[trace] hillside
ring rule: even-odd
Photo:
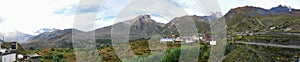
[[[237,36],[232,38],[232,43],[228,43],[226,46],[225,56],[223,61],[227,62],[242,61],[262,62],[266,61],[270,62],[274,61],[274,62],[278,61],[289,62],[298,58],[293,57],[299,55],[299,48],[287,48],[272,46],[260,45],[252,44],[254,45],[235,43],[233,41],[250,42],[263,43],[267,44],[290,45],[300,45],[299,39],[300,25],[300,16],[297,16],[300,14],[299,10],[283,6],[280,6],[269,9],[266,9],[258,7],[249,6],[245,6],[232,9],[221,18],[224,18],[227,25],[227,31],[230,35],[234,35],[240,33],[247,33],[245,32],[255,33],[266,32],[265,34],[253,35]],[[83,32],[76,30],[74,31],[80,32],[84,34],[90,34],[94,32],[96,33],[96,40],[98,51],[104,61],[108,61],[117,62],[121,60],[130,62],[135,61],[150,61],[154,59],[161,55],[160,53],[156,54],[152,54],[151,52],[156,51],[162,51],[163,48],[159,46],[155,46],[151,51],[149,45],[149,38],[146,36],[150,36],[154,34],[166,35],[173,34],[178,34],[178,27],[184,25],[184,27],[179,27],[179,28],[190,29],[189,25],[191,21],[193,24],[194,22],[199,34],[200,33],[205,33],[210,32],[210,27],[209,23],[215,24],[217,22],[225,22],[220,19],[213,19],[213,21],[207,21],[211,17],[203,16],[198,16],[194,15],[177,17],[173,19],[168,23],[163,26],[159,23],[155,22],[149,15],[141,15],[137,17],[123,22],[117,23],[111,26],[100,28],[90,32]],[[26,49],[39,49],[37,50],[31,50],[31,52],[39,53],[43,56],[43,60],[48,61],[58,60],[63,59],[62,61],[69,61],[71,62],[75,60],[74,53],[72,49],[71,37],[73,30],[59,30],[54,32],[44,33],[32,38],[32,41],[24,45],[28,45]],[[124,28],[129,27],[131,25],[130,32],[126,33],[117,33],[120,34],[129,34],[131,39],[130,46],[135,54],[140,56],[139,57],[126,59],[119,59],[114,50],[113,46],[111,46],[111,31],[113,27]],[[181,49],[194,49],[194,46],[200,46],[196,43],[191,46],[182,46],[180,42],[169,43],[165,43],[168,45],[167,54],[163,57],[163,61],[178,61]],[[201,49],[199,57],[200,62],[205,62],[209,59],[210,51],[210,46],[204,43],[200,45]],[[126,49],[120,52],[128,52]],[[147,56],[150,58],[142,58]],[[125,29],[119,31],[125,31]],[[197,53],[196,51],[191,53]],[[188,30],[187,30],[189,32],[193,32]],[[86,37],[82,37],[83,39]],[[52,58],[57,57],[59,58]]]
[[[235,8],[230,10],[224,17],[226,21],[227,27],[229,33],[244,32],[299,32],[299,28],[296,26],[299,26],[300,20],[299,22],[300,17],[298,16],[293,16],[297,14],[298,13],[293,13],[294,10],[278,10],[283,8],[282,7],[280,4],[280,6],[272,8],[273,9],[265,9],[257,7],[247,6]],[[269,29],[273,27],[277,28],[275,29]],[[284,11],[286,12],[281,12]]]
[[[32,49],[47,48],[63,47],[72,47],[72,32],[78,32],[82,33],[84,32],[74,29],[67,29],[63,30],[58,30],[51,32],[46,32],[36,36],[29,39],[24,43],[22,43],[22,47],[23,46],[27,49]]]
[[[162,28],[161,23],[159,23],[155,21],[152,19],[151,19],[150,15],[141,15],[139,16],[135,17],[137,18],[132,19],[117,23],[113,25],[102,28],[96,29],[95,31],[91,31],[96,33],[96,38],[106,39],[110,39],[111,38],[111,34],[112,28],[118,29],[119,28],[124,28],[124,29],[115,30],[115,31],[119,31],[126,30],[125,28],[126,28],[130,27],[130,29],[128,29],[128,32],[130,33],[121,33],[124,34],[129,34],[131,40],[137,39],[139,38],[143,38],[149,36],[150,36],[161,29]]]
[[[144,38],[153,34],[157,31],[161,29],[162,27],[161,23],[155,22],[154,19],[153,21],[149,15],[141,15],[133,19],[122,22],[117,23],[111,26],[109,26],[102,28],[97,29],[93,31],[87,32],[83,32],[79,30],[73,29],[58,30],[51,32],[46,32],[31,38],[26,42],[22,44],[25,48],[30,49],[50,48],[65,47],[72,47],[72,32],[86,34],[91,34],[95,33],[95,38],[98,39],[110,39],[111,37],[111,31],[112,27],[126,27],[131,26],[129,34],[131,40],[137,39],[140,38]],[[104,42],[105,43],[99,42],[97,43],[100,44],[107,44]],[[80,38],[84,38],[86,37],[82,37]],[[122,33],[125,34],[127,33]],[[76,36],[75,34],[74,36]]]
[[[275,8],[282,8],[279,6],[280,7],[275,7],[271,9],[265,9],[257,7],[249,6],[243,6],[245,7],[240,7],[232,9],[227,13],[224,16],[227,26],[227,32],[230,34],[234,34],[244,32],[300,32],[300,28],[297,26],[300,26],[300,16],[293,16],[298,13],[293,13],[297,10],[295,9],[294,8],[291,12],[282,14],[283,13],[276,13],[277,9]],[[155,21],[148,15],[140,15],[135,18],[121,22],[117,23],[113,25],[97,29],[93,31],[86,33],[91,33],[95,32],[96,37],[94,38],[99,39],[110,39],[111,37],[111,32],[113,27],[123,28],[130,27],[130,29],[128,29],[129,33],[121,33],[124,34],[129,34],[129,40],[133,40],[141,38],[150,38],[147,36],[150,36],[154,34],[166,35],[173,34],[178,34],[178,28],[181,28],[175,26],[186,26],[184,29],[190,29],[186,27],[196,26],[198,33],[205,33],[210,32],[210,27],[208,19],[209,18],[211,17],[206,16],[195,16],[197,15],[186,16],[176,17],[169,22],[162,26],[162,24]],[[49,32],[43,33],[28,40],[29,41],[23,44],[26,48],[38,49],[41,48],[66,47],[71,47],[72,45],[71,41],[72,31],[71,29],[68,29],[64,30],[57,30],[53,32]],[[188,21],[192,21],[195,25],[186,25]],[[106,46],[107,42],[103,43],[98,41],[99,45],[104,44]],[[277,29],[269,29],[275,27]],[[116,30],[118,31],[122,31],[122,29],[120,30]],[[78,30],[74,30],[79,32],[81,32]],[[212,21],[215,22],[220,22],[218,21]],[[41,46],[43,45],[48,45],[46,46]]]
[[[227,13],[224,16],[227,26],[227,32],[230,34],[234,34],[244,32],[300,32],[300,28],[297,26],[300,26],[300,16],[293,16],[297,14],[298,10],[296,9],[286,10],[291,8],[289,8],[280,5],[280,6],[269,9],[266,9],[258,7],[248,6],[240,7],[232,9]],[[189,27],[196,26],[198,33],[205,33],[210,32],[210,25],[208,19],[209,18],[213,18],[210,20],[216,20],[216,18],[209,16],[196,16],[196,15],[176,17],[170,21],[170,22],[163,25],[151,19],[150,15],[141,15],[132,19],[117,23],[113,25],[97,29],[93,31],[86,33],[91,33],[95,32],[96,37],[94,38],[99,39],[110,39],[111,37],[111,32],[113,27],[121,28],[125,28],[130,27],[130,29],[128,29],[129,33],[119,33],[122,34],[128,34],[130,40],[133,40],[141,38],[150,38],[147,36],[150,36],[154,34],[166,35],[171,34],[178,34],[178,30],[179,26],[185,26],[184,29],[189,29]],[[72,29],[68,29],[64,30],[55,30],[57,31],[43,33],[37,36],[30,38],[27,42],[23,44],[26,48],[30,48],[37,49],[42,48],[65,47],[70,47],[72,46],[71,39],[72,33]],[[191,24],[186,22],[191,21],[196,25],[185,25],[187,24]],[[121,29],[119,30],[114,30],[120,32],[126,29]],[[82,32],[81,31],[74,29],[74,31],[78,32]],[[287,12],[280,12],[280,13],[277,11],[289,11]],[[214,21],[210,23],[214,24],[213,22],[220,22],[218,21]],[[275,29],[269,29],[271,28],[277,28]],[[103,44],[107,44],[108,43],[103,43]],[[43,46],[43,45],[47,45],[48,46]]]
[[[209,27],[210,28],[208,19],[207,18],[209,17],[202,17],[194,15],[190,16],[188,16],[176,17],[169,22],[170,23],[165,24],[164,28],[160,31],[163,34],[178,34],[178,29],[182,29],[180,27],[187,29],[191,29],[191,27],[196,26],[197,29],[199,33],[203,33],[209,31]]]

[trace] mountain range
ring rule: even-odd
[[[0,39],[0,42],[4,42],[4,41]]]
[[[105,27],[96,29],[96,30],[88,32],[83,32],[79,30],[73,29],[57,30],[50,32],[46,32],[31,38],[24,43],[22,44],[25,48],[30,49],[50,48],[61,47],[71,47],[72,45],[72,32],[87,33],[95,33],[95,38],[98,39],[111,39],[112,32],[112,28],[122,28],[131,27],[128,29],[124,29],[124,31],[129,29],[129,33],[121,33],[123,34],[127,34],[129,35],[129,39],[132,40],[142,38],[149,38],[149,36],[157,34],[163,35],[172,34],[178,34],[178,30],[176,26],[176,25],[185,24],[180,22],[189,21],[190,21],[194,22],[196,27],[198,31],[198,33],[204,33],[209,32],[210,28],[210,23],[213,24],[216,22],[222,21],[221,19],[217,19],[217,17],[211,16],[203,16],[189,15],[178,17],[173,18],[170,22],[165,24],[159,23],[152,19],[150,15],[140,15],[135,18],[114,24],[110,26]],[[258,7],[248,6],[240,7],[232,9],[221,18],[224,18],[227,25],[227,31],[230,33],[250,31],[251,32],[265,32],[276,31],[295,32],[299,32],[300,30],[299,25],[300,20],[298,14],[300,14],[300,11],[286,6],[279,5],[279,6],[271,8],[272,9],[266,9]],[[274,30],[268,29],[271,27],[278,27],[278,29]],[[123,30],[119,30],[120,33]],[[286,29],[290,29],[291,30],[286,30]]]
[[[34,37],[34,35],[27,34],[17,31],[13,31],[15,32],[1,33],[0,35],[2,40],[3,40],[7,42],[17,42],[21,43],[26,41],[27,40],[32,37]]]
[[[162,35],[163,34],[178,34],[178,29],[192,29],[192,27],[190,26],[193,26],[193,25],[188,25],[186,24],[190,24],[194,23],[194,25],[194,27],[195,25],[199,33],[203,33],[209,31],[210,29],[209,20],[206,18],[212,18],[215,16],[202,16],[190,15],[192,16],[188,16],[176,17],[169,22],[170,23],[165,24],[164,28],[160,31]],[[193,23],[188,23],[186,22],[190,21]],[[183,28],[178,27],[178,26],[182,26]],[[190,30],[185,30],[188,31]]]
[[[55,28],[50,29],[46,28],[41,28],[43,29],[40,29],[37,31],[33,33],[39,34],[47,32],[51,32],[56,30],[60,30]]]
[[[281,31],[292,32],[296,32],[299,30],[300,30],[298,26],[299,26],[299,23],[297,23],[299,19],[300,16],[298,15],[300,14],[298,9],[294,9],[286,6],[279,5],[279,6],[271,8],[272,9],[264,9],[259,7],[247,6],[235,8],[230,10],[229,12],[224,15],[224,17],[226,21],[228,32],[264,32]],[[279,29],[271,30],[270,29],[271,27],[275,27]],[[293,29],[291,30],[284,30],[286,29]]]
[[[94,31],[91,32],[95,32],[96,36],[96,38],[109,39],[111,38],[111,34],[112,28],[117,28],[115,29],[121,28],[126,28],[130,27],[130,28],[128,33],[122,33],[124,34],[128,34],[129,32],[130,37],[131,40],[136,39],[146,37],[152,34],[154,34],[158,31],[163,27],[162,25],[164,24],[160,23],[159,23],[155,21],[152,19],[151,19],[150,15],[139,15],[141,16],[137,16],[137,17],[130,20],[125,20],[127,21],[117,23],[113,25],[102,28],[97,29]],[[127,29],[123,29],[125,30]],[[115,31],[117,31],[116,29]],[[121,31],[120,29],[119,31]]]
[[[33,37],[35,37],[35,35],[28,34],[17,31],[13,31],[13,32],[4,33],[0,33],[1,39],[2,41],[9,42],[17,42],[22,43]],[[41,29],[35,32],[37,34],[41,34],[46,32],[50,32],[55,31],[60,29],[54,29],[56,28],[50,29],[44,28],[42,29]]]

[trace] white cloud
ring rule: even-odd
[[[139,15],[149,14],[152,18],[158,22],[165,23],[169,22],[172,18],[184,15],[186,15],[186,13],[183,8],[177,6],[175,2],[168,0],[158,0],[160,1],[154,0],[148,0],[144,1],[138,0],[107,0],[106,2],[105,0],[104,8],[101,12],[99,16],[99,18],[102,20],[97,20],[97,25],[95,26],[102,27],[110,25],[111,25],[118,22],[124,21],[135,18],[136,17]],[[159,14],[159,18],[158,16],[152,16],[155,15]]]
[[[110,1],[106,1],[105,6],[104,4],[105,8],[102,12],[104,12],[100,14],[103,15],[99,18],[103,18],[106,19],[106,17],[115,16],[116,18],[112,19],[114,20],[109,23],[113,22],[116,23],[122,21],[123,21],[134,18],[139,15],[148,14],[152,16],[152,19],[156,20],[157,22],[166,23],[168,22],[175,17],[178,17],[186,15],[204,15],[205,11],[204,10],[201,6],[200,7],[196,1],[197,0],[158,0],[160,1],[154,0],[148,0],[144,1],[138,0],[133,0],[127,1],[121,0],[117,1],[111,0]],[[112,24],[103,24],[105,25],[100,25],[103,26],[107,26]],[[157,17],[158,16],[160,17]]]
[[[17,30],[25,33],[34,34],[35,31],[42,28],[58,28],[60,29],[71,28],[72,23],[73,19],[72,17],[62,17],[54,16],[52,12],[67,5],[71,3],[71,4],[76,2],[78,1],[72,0],[57,1],[47,0],[23,0],[4,0],[6,1],[1,0],[0,3],[0,9],[1,7],[0,15],[5,21],[0,24],[0,32],[6,32],[13,31]]]
[[[109,19],[105,20],[97,20],[96,25],[95,29],[96,28],[100,28],[105,27],[111,25],[115,24],[114,23],[113,20],[115,19]]]
[[[187,11],[189,15],[197,15],[201,16],[206,15],[211,15],[211,12],[221,12],[220,6],[219,6],[217,1],[215,0],[173,0],[180,5]]]
[[[152,19],[160,23],[168,23],[170,20],[165,19],[164,17],[156,16],[151,16],[151,20]]]
[[[187,12],[182,8],[178,6],[175,2],[168,0],[142,0],[144,1],[140,0],[133,0],[129,3],[119,11],[118,15],[116,15],[117,17],[115,22],[118,22],[134,18],[139,15],[150,14],[158,14],[159,16],[166,17],[163,19],[169,20],[174,19],[172,18],[184,15],[187,15]]]
[[[0,17],[0,25],[2,21],[3,21],[5,20]]]

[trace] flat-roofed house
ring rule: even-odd
[[[161,37],[160,42],[174,42],[175,38],[162,38]]]
[[[1,55],[1,61],[4,62],[15,62],[16,60],[16,53],[9,53]]]

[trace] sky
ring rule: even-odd
[[[90,2],[86,2],[78,0],[0,0],[0,32],[3,33],[15,31],[19,31],[28,34],[37,35],[36,31],[45,28],[53,29],[51,28],[62,29],[66,29],[73,28],[78,29],[84,31],[90,31],[99,28],[111,25],[115,23],[132,19],[139,15],[147,14],[152,16],[150,17],[160,23],[166,23],[173,18],[182,16],[187,15],[197,15],[201,16],[208,15],[212,12],[222,12],[222,14],[226,14],[230,9],[234,8],[249,5],[247,6],[252,6],[261,7],[266,9],[270,9],[271,7],[275,7],[279,5],[285,5],[290,6],[293,8],[300,8],[300,0],[214,0],[154,0],[103,0],[99,1],[91,0],[87,0]],[[79,19],[74,17],[81,17]],[[83,20],[81,21],[75,21],[77,20]]]

